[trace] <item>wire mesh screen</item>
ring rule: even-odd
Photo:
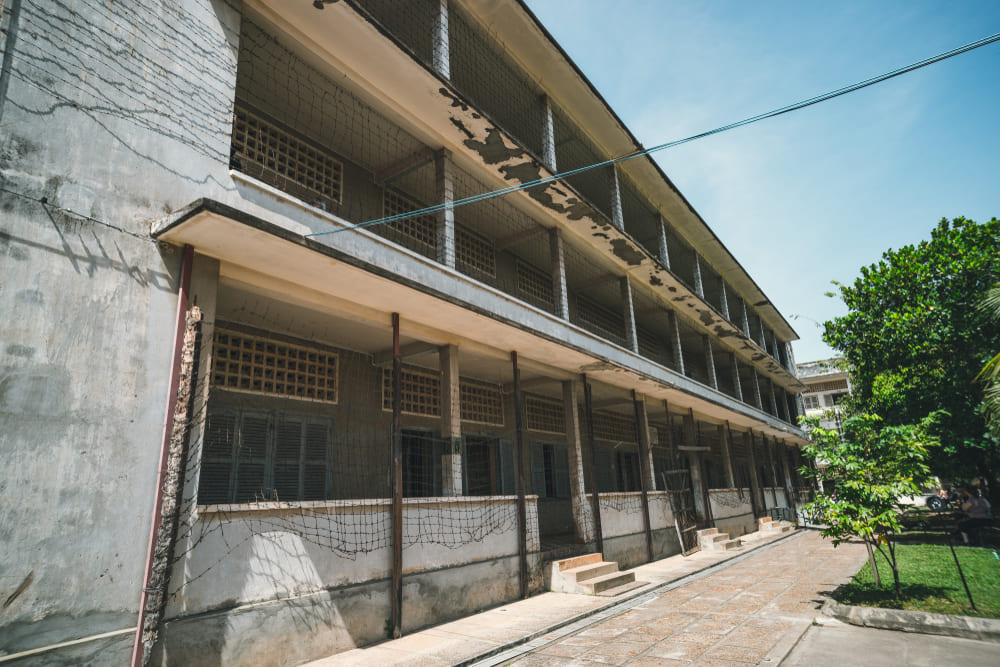
[[[659,240],[660,218],[658,212],[650,206],[647,200],[628,177],[620,177],[620,189],[623,215],[626,231],[655,257],[659,257]]]
[[[553,122],[557,168],[561,173],[585,167],[602,162],[607,159],[592,143],[565,112],[557,108],[553,110]],[[593,169],[565,179],[588,202],[610,220],[611,212],[610,166],[606,169]]]
[[[429,65],[433,63],[433,56],[435,47],[441,48],[437,21],[441,15],[441,0],[355,0],[355,4],[359,6],[380,24],[382,28],[407,48],[419,59]]]
[[[545,123],[542,91],[507,54],[505,49],[475,21],[470,18],[456,2],[449,5],[449,36],[451,81],[466,96],[509,134],[515,137],[537,157],[542,155],[543,127]]]
[[[621,312],[617,313],[589,297],[579,294],[575,296],[576,308],[573,314],[575,323],[592,332],[610,341],[622,346],[626,345],[624,316]]]

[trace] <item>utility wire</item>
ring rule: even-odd
[[[693,141],[741,127],[756,122],[802,109],[868,87],[1000,40],[1000,32],[995,34],[889,72],[792,104],[707,131],[645,149],[638,150],[604,161],[538,179],[525,183],[415,210],[343,227],[308,234],[305,236],[316,236],[367,227],[456,208],[554,182],[588,171],[621,163]]]

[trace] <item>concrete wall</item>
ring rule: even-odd
[[[648,557],[641,504],[641,494],[637,492],[622,493],[600,493],[601,517],[605,559],[618,562],[621,568],[626,569],[649,561]],[[653,559],[680,553],[680,549],[666,492],[652,491],[647,494],[649,501],[650,524],[653,541]]]
[[[742,489],[742,498],[736,489],[710,489],[709,497],[714,525],[722,533],[727,533],[734,538],[757,530],[756,521],[753,515],[750,497],[750,489]]]
[[[166,401],[180,255],[149,238],[149,222],[199,196],[223,196],[227,186],[228,139],[240,16],[227,1],[199,0],[157,3],[110,3],[99,0],[82,0],[69,6],[24,0],[5,3],[2,42],[11,67],[0,75],[0,252],[3,280],[0,309],[8,314],[0,336],[0,500],[0,598],[10,601],[0,611],[0,653],[9,654],[135,627]],[[120,664],[127,661],[130,633],[31,659],[48,664]]]

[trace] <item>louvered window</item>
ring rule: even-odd
[[[318,417],[247,411],[214,406],[209,408],[205,432],[198,496],[198,502],[203,505],[271,501],[301,501],[329,499],[332,495],[331,459],[332,425],[330,420]]]

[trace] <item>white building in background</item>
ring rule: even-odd
[[[849,375],[846,369],[846,362],[842,357],[796,364],[797,377],[807,388],[801,395],[806,416],[822,415],[821,424],[824,428],[840,428],[841,420],[841,401],[851,393]]]

